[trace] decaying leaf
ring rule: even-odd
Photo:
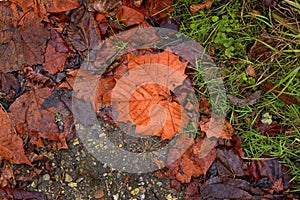
[[[221,117],[215,114],[212,114],[211,119],[210,117],[209,121],[205,122],[201,120],[199,124],[200,124],[200,128],[202,132],[206,133],[206,136],[209,138],[213,138],[213,137],[217,138],[226,139],[231,139],[232,135],[236,132],[235,131],[229,122]]]
[[[16,5],[10,2],[6,2],[0,1],[0,12],[4,18],[4,19],[0,21],[0,26],[3,27],[0,32],[1,36],[0,43],[1,41],[0,52],[0,57],[1,61],[0,68],[3,72],[8,72],[22,69],[22,64],[30,64],[28,65],[42,64],[44,57],[43,55],[45,51],[47,41],[49,37],[49,32],[42,23],[42,19],[38,18],[33,12],[24,13],[18,9]]]
[[[65,31],[63,37],[69,46],[73,46],[74,49],[80,52],[80,53],[83,58],[85,57],[87,52],[84,51],[89,50],[90,50],[100,45],[101,37],[101,33],[99,29],[93,13],[87,11],[82,7],[72,13],[71,18],[73,19],[71,24],[65,27]]]
[[[192,177],[197,177],[206,173],[215,159],[216,155],[215,148],[210,146],[210,142],[208,139],[204,139],[199,137],[197,137],[189,149],[182,154],[182,149],[176,144],[171,148],[169,150],[168,157],[168,161],[169,165],[166,167],[169,169],[170,177],[171,179],[175,179],[183,183],[189,183]],[[174,162],[174,157],[177,159],[178,155],[182,155],[181,157]]]
[[[279,99],[283,101],[284,103],[289,104],[298,104],[299,106],[300,102],[296,97],[295,97],[291,95],[287,94],[284,93],[280,94],[283,90],[285,88],[281,87],[276,87],[274,86],[276,85],[275,84],[267,82],[263,84],[263,90],[266,92],[271,91],[274,95],[278,95]],[[284,91],[288,93],[289,91],[285,89]],[[274,89],[272,90],[271,90],[273,87],[275,87]]]
[[[240,106],[252,105],[258,103],[259,100],[261,96],[262,92],[262,90],[257,90],[257,91],[253,93],[253,94],[248,97],[244,99],[242,99],[232,96],[234,95],[228,94],[227,96],[229,100],[230,100],[233,105]]]
[[[13,123],[16,130],[19,134],[26,135],[30,138],[30,143],[35,145],[39,147],[45,147],[42,139],[46,139],[50,141],[55,141],[57,146],[54,148],[67,148],[65,137],[65,132],[61,132],[61,131],[55,121],[56,117],[59,113],[66,113],[65,107],[58,96],[56,96],[61,94],[48,88],[42,88],[30,91],[17,98],[15,102],[9,108],[12,113],[9,113]]]
[[[118,19],[127,26],[135,25],[140,24],[144,21],[144,15],[136,10],[132,8],[126,6],[122,6],[118,12],[117,15]]]
[[[0,157],[12,163],[17,164],[27,164],[31,166],[32,166],[31,162],[30,162],[25,154],[23,144],[23,142],[21,138],[15,131],[12,125],[7,113],[1,108],[0,109]]]
[[[57,0],[49,0],[51,1],[47,1],[46,8],[48,12],[62,12],[74,9],[80,7],[80,4],[78,0],[63,0],[65,1]]]
[[[122,4],[122,1],[120,0],[87,0],[87,7],[89,11],[93,11],[101,13],[106,15],[107,16],[114,16],[117,12],[119,8]]]
[[[3,199],[34,199],[43,200],[47,200],[47,196],[43,193],[34,191],[28,191],[20,189],[5,187],[0,187],[0,198]]]
[[[46,48],[44,66],[44,70],[48,71],[51,74],[55,74],[58,72],[63,71],[65,63],[67,59],[69,53],[69,49],[68,47],[62,38],[59,33],[57,33],[52,27],[50,31],[51,35],[51,38],[48,43]]]
[[[211,9],[209,8],[211,7],[213,2],[209,0],[202,3],[198,4],[193,4],[190,6],[190,10],[192,14],[194,14],[199,11],[207,9]]]
[[[264,44],[258,41],[256,41],[250,50],[250,58],[254,60],[258,60],[262,61],[269,60],[273,60],[274,58],[279,56],[279,55],[267,46]],[[259,39],[263,42],[270,46],[274,48],[276,48],[277,43],[270,37],[269,37],[267,33],[262,33]]]

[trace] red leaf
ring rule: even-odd
[[[23,144],[23,142],[20,136],[15,133],[7,113],[2,110],[2,108],[0,108],[0,157],[15,164],[27,164],[31,166],[33,165],[31,163],[25,154]]]

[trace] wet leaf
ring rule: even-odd
[[[186,76],[184,72],[187,63],[181,62],[178,57],[166,50],[164,52],[156,54],[148,54],[140,56],[134,56],[129,59],[128,68],[128,76],[124,76],[119,80],[117,82],[115,87],[112,92],[112,104],[114,108],[118,113],[117,121],[127,123],[129,119],[132,125],[136,125],[136,134],[149,135],[153,135],[160,136],[164,139],[170,139],[185,126],[186,126],[189,120],[181,105],[173,99],[171,91],[175,91],[175,88],[182,85]]]
[[[281,101],[282,100],[284,103],[289,104],[296,104],[300,105],[300,101],[295,97],[289,94],[284,94],[286,93],[279,94],[284,91],[282,90],[285,88],[281,87],[276,87],[273,89],[272,89],[275,85],[275,84],[267,82],[263,84],[263,89],[265,92],[269,92],[269,91],[275,95],[277,95]],[[289,93],[289,91],[285,89],[284,92]]]
[[[246,175],[246,171],[245,171],[247,168],[242,159],[232,148],[224,148],[218,147],[216,151],[217,157],[217,166],[219,175],[223,176],[238,177],[242,177]]]
[[[230,100],[233,105],[240,106],[252,105],[258,103],[259,100],[261,96],[262,92],[261,90],[257,90],[257,91],[253,93],[253,94],[248,97],[244,99],[242,99],[232,96],[234,95],[228,94],[227,96],[229,100]]]
[[[87,7],[89,11],[93,11],[98,12],[104,14],[109,17],[112,16],[114,16],[117,12],[119,8],[122,4],[122,1],[120,0],[87,0]]]
[[[68,45],[73,46],[74,49],[80,52],[81,56],[84,58],[86,55],[86,50],[89,50],[99,46],[100,45],[101,37],[101,33],[99,29],[93,13],[89,12],[87,12],[85,8],[81,7],[72,13],[71,18],[72,19],[73,19],[71,24],[65,27],[65,30],[63,36]]]
[[[62,38],[59,33],[57,33],[52,27],[50,31],[51,35],[51,38],[48,43],[46,48],[44,66],[44,70],[48,71],[51,74],[55,74],[59,72],[63,71],[64,67],[65,64],[69,54],[69,49],[67,45]]]
[[[248,169],[248,172],[256,182],[254,183],[258,186],[264,187],[265,188],[269,188],[269,193],[273,194],[272,190],[274,190],[277,192],[281,192],[289,187],[289,184],[290,178],[287,174],[286,170],[284,170],[278,160],[274,159],[272,160],[271,160],[252,161],[251,164]]]
[[[212,164],[216,157],[215,149],[207,138],[205,139],[197,137],[189,149],[182,154],[182,149],[176,144],[171,148],[169,150],[168,157],[168,161],[169,165],[167,166],[170,172],[170,178],[175,179],[183,183],[189,183],[192,177],[197,177],[206,173]],[[174,157],[178,157],[178,155],[182,155],[182,156],[174,162]]]
[[[47,196],[44,193],[32,191],[27,191],[19,189],[6,187],[0,187],[0,198],[5,199],[9,199],[22,200],[20,199],[29,200],[47,200]]]
[[[279,56],[273,50],[268,47],[269,46],[273,47],[274,49],[277,45],[273,38],[269,37],[267,33],[263,33],[259,38],[263,43],[260,42],[261,41],[256,41],[252,47],[251,48],[249,54],[250,52],[250,59],[262,61],[269,60],[273,60],[274,58]],[[267,47],[264,43],[265,43],[268,45]]]
[[[17,98],[15,102],[9,108],[11,112],[10,116],[16,130],[19,134],[26,135],[30,138],[30,143],[39,146],[44,146],[41,138],[46,139],[50,141],[55,141],[58,149],[63,148],[67,148],[65,137],[65,133],[59,133],[61,132],[55,120],[56,114],[66,112],[65,107],[58,95],[61,94],[52,90],[54,89],[44,88],[39,89],[30,91]]]
[[[23,144],[23,142],[21,138],[15,131],[12,125],[9,117],[7,113],[1,108],[0,109],[0,157],[12,163],[17,164],[27,164],[31,166],[32,166],[31,162],[30,162],[25,154]]]
[[[135,5],[135,0],[134,2],[130,0],[123,0],[123,5],[125,5],[134,9],[135,9],[140,12],[145,16],[149,17],[154,23],[158,23],[159,24],[163,19],[167,17],[169,13],[173,11],[172,5],[172,1],[170,0],[144,0],[141,6],[137,7]]]
[[[144,15],[138,11],[132,8],[126,6],[122,6],[119,10],[117,14],[118,19],[127,26],[135,25],[140,24],[144,21]]]
[[[238,199],[253,200],[259,198],[259,196],[263,194],[264,193],[263,191],[252,186],[251,185],[251,184],[244,180],[239,179],[235,179],[223,177],[215,177],[206,181],[201,188],[201,199]]]
[[[63,0],[65,1],[59,0],[49,0],[51,1],[47,1],[46,8],[48,12],[62,12],[74,9],[80,7],[80,4],[78,0]]]
[[[199,122],[201,131],[205,133],[208,138],[213,138],[213,137],[217,138],[226,139],[230,140],[235,131],[229,122],[221,117],[215,114],[212,114],[211,118],[206,122],[202,121],[202,120]]]
[[[43,55],[45,51],[47,39],[49,38],[49,33],[42,23],[42,19],[37,17],[34,12],[30,12],[24,13],[19,10],[15,4],[9,2],[5,2],[1,1],[0,4],[0,11],[3,15],[4,19],[0,21],[1,31],[1,37],[0,56],[1,60],[0,69],[4,72],[8,72],[17,70],[21,70],[22,64],[36,65],[34,64],[42,64],[44,57]]]

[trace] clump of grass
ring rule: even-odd
[[[241,98],[245,97],[247,93],[252,93],[257,90],[261,89],[264,82],[271,82],[286,89],[290,95],[294,96],[300,100],[300,81],[299,77],[300,63],[299,59],[300,51],[300,25],[300,9],[299,2],[294,2],[287,0],[282,1],[280,5],[270,8],[262,7],[260,2],[247,0],[241,1],[231,1],[225,4],[221,5],[221,1],[215,1],[211,9],[197,12],[194,16],[189,12],[189,5],[203,2],[202,1],[184,0],[177,0],[175,6],[175,10],[174,15],[180,15],[182,19],[180,31],[197,41],[209,51],[214,59],[215,63],[220,69],[226,90],[231,94]],[[265,93],[257,104],[249,106],[235,106],[228,101],[229,110],[227,115],[237,132],[243,139],[243,149],[247,157],[258,158],[264,155],[279,157],[283,165],[288,166],[292,179],[296,184],[294,191],[300,191],[300,118],[299,105],[288,105],[284,103],[275,95],[270,91]],[[251,47],[256,41],[260,41],[260,35],[265,32],[278,44],[275,48],[262,42],[278,55],[275,59],[261,60],[254,60],[249,57],[249,51]],[[255,129],[255,120],[264,113],[268,113],[286,129],[282,132],[278,133],[274,136],[264,136]],[[194,82],[197,88],[202,88],[207,84],[201,76],[201,72],[196,69],[196,73]],[[257,74],[256,80],[246,74],[246,70],[250,65]],[[199,90],[198,93],[207,94],[206,91]]]

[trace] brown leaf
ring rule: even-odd
[[[263,192],[263,191],[252,186],[251,185],[251,184],[244,180],[239,179],[235,179],[223,177],[215,177],[206,181],[204,185],[201,188],[201,199],[240,199],[251,200],[258,199],[261,194],[262,196]]]
[[[98,12],[104,14],[109,17],[112,16],[114,16],[117,12],[119,8],[122,4],[122,1],[120,0],[108,0],[110,1],[103,0],[105,1],[99,0],[87,0],[87,7],[89,11],[93,11]]]
[[[58,148],[67,148],[65,137],[65,133],[60,133],[58,126],[55,121],[55,113],[64,113],[66,112],[64,104],[60,101],[59,96],[61,95],[58,91],[54,91],[48,88],[41,88],[39,89],[30,91],[17,98],[15,102],[9,108],[11,112],[10,116],[16,129],[18,133],[27,135],[31,140],[29,141],[33,144],[38,144],[42,145],[41,138],[56,142]]]
[[[259,100],[261,96],[262,92],[261,90],[257,90],[257,91],[253,93],[253,94],[248,97],[244,99],[242,99],[232,96],[234,95],[228,94],[227,96],[229,100],[230,100],[233,105],[240,106],[252,105],[258,103]]]
[[[273,60],[274,58],[279,56],[279,55],[267,46],[259,41],[256,41],[250,50],[250,59],[262,61],[269,60]],[[275,48],[277,44],[276,43],[273,38],[269,37],[267,33],[262,33],[259,39],[268,45]]]
[[[275,159],[271,160],[252,161],[250,166],[248,169],[248,174],[256,181],[254,185],[255,185],[259,187],[269,188],[269,192],[272,194],[272,189],[276,190],[276,192],[281,192],[289,187],[289,183],[290,179],[289,175],[287,175],[286,170],[284,170],[278,160]]]
[[[150,19],[154,21],[154,23],[158,23],[158,24],[172,12],[173,10],[172,0],[144,0],[141,6],[139,7],[137,7],[133,4],[135,4],[135,1],[132,2],[131,0],[123,0],[123,5],[125,5],[134,9],[135,9],[140,12],[145,16],[150,17]]]
[[[44,70],[48,71],[51,74],[55,74],[59,72],[63,71],[65,63],[68,57],[69,53],[69,49],[67,45],[62,38],[59,33],[57,33],[52,27],[50,31],[51,35],[51,38],[48,43],[46,48],[44,66]]]
[[[183,149],[176,147],[179,146],[175,144],[174,147],[170,148],[168,154],[168,161],[169,165],[167,166],[170,171],[170,178],[175,179],[183,183],[189,183],[192,177],[197,177],[206,173],[212,164],[216,157],[215,149],[208,139],[205,139],[197,137],[192,146],[182,154],[180,151]],[[183,155],[174,162],[174,157],[177,159],[178,155]]]
[[[15,200],[24,199],[43,200],[47,200],[47,196],[43,193],[34,191],[28,191],[14,188],[4,187],[0,187],[0,198],[3,199],[17,199]]]
[[[13,128],[10,120],[7,113],[2,110],[4,109],[0,108],[0,157],[1,157],[6,160],[15,164],[27,164],[31,166],[32,166],[31,162],[30,162],[25,154],[23,144],[23,142],[20,136],[16,134]]]
[[[65,40],[69,46],[73,46],[75,50],[79,51],[82,57],[85,57],[87,52],[84,51],[89,50],[99,46],[100,45],[101,37],[101,33],[99,29],[93,13],[86,11],[86,9],[82,7],[74,11],[70,17],[73,19],[71,24],[65,27],[65,31],[63,36]]]
[[[0,83],[1,81],[2,90],[6,93],[5,98],[7,100],[11,102],[14,100],[15,95],[16,95],[18,90],[20,86],[18,83],[17,79],[15,75],[11,73],[2,73],[1,76]]]
[[[234,128],[231,125],[228,121],[219,116],[215,114],[212,114],[211,118],[207,122],[203,122],[202,120],[199,122],[201,131],[206,133],[206,136],[209,138],[215,137],[216,138],[226,139],[230,140],[232,136],[235,132]]]
[[[211,7],[213,2],[209,0],[207,1],[206,1],[202,3],[198,4],[194,4],[190,6],[190,10],[192,14],[194,14],[199,11],[207,9],[211,9],[209,8]]]
[[[1,28],[2,26],[0,34],[4,36],[3,38],[1,35],[0,57],[1,61],[0,68],[3,72],[8,72],[17,70],[21,70],[22,64],[36,65],[34,64],[42,64],[44,58],[43,54],[45,50],[47,40],[49,36],[49,32],[47,30],[41,22],[43,20],[36,16],[34,12],[30,12],[24,13],[18,10],[16,5],[12,3],[2,1],[0,4],[0,11],[5,19],[1,20],[0,24]]]
[[[137,24],[141,24],[144,20],[144,15],[138,11],[134,9],[123,5],[119,10],[117,14],[118,19],[127,26],[129,26]]]
[[[235,151],[233,149],[229,148],[224,148],[218,147],[216,151],[217,155],[217,166],[219,175],[224,176],[238,177],[242,177],[246,175],[246,173],[245,171],[247,168],[242,159],[239,155],[237,155]]]
[[[65,1],[59,0],[48,0],[50,1],[46,1],[46,8],[48,12],[62,12],[74,9],[80,7],[80,2],[79,4],[78,0],[63,0]]]
[[[265,82],[263,86],[263,90],[266,92],[270,92],[269,91],[275,95],[279,95],[279,99],[283,101],[285,103],[290,105],[291,104],[296,104],[300,105],[300,101],[295,97],[289,94],[285,94],[285,93],[280,94],[283,90],[285,88],[281,87],[275,87],[272,91],[271,89],[276,85],[274,84],[269,82]],[[289,91],[285,89],[284,91],[287,93],[289,93]]]

